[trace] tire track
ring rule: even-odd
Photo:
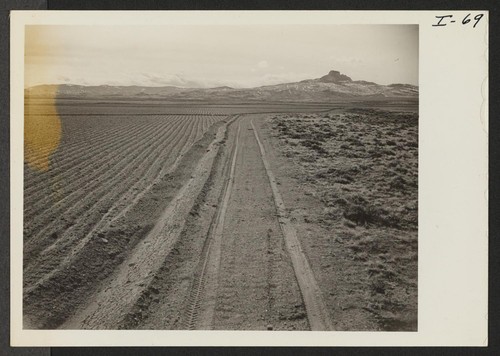
[[[224,188],[221,194],[221,201],[216,215],[213,220],[209,230],[209,235],[199,264],[200,267],[193,280],[191,291],[188,298],[188,304],[185,312],[184,327],[191,330],[198,329],[211,329],[211,325],[213,318],[215,307],[215,302],[217,287],[217,280],[221,249],[222,235],[225,217],[234,182],[234,175],[239,144],[239,139],[241,127],[241,123],[239,123],[236,135],[229,174]],[[210,289],[206,289],[207,285],[209,285]]]
[[[328,310],[324,301],[320,290],[306,256],[303,252],[295,231],[287,212],[282,198],[277,186],[275,178],[271,170],[270,165],[267,159],[264,147],[261,142],[258,134],[252,119],[250,123],[253,129],[255,137],[259,146],[262,160],[272,189],[275,204],[278,215],[278,219],[288,252],[290,256],[295,273],[303,298],[307,313],[308,320],[312,330],[317,330],[321,331],[333,329]]]

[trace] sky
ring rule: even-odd
[[[214,87],[226,85],[233,87],[255,87],[318,78],[333,70],[337,70],[355,80],[366,80],[381,84],[402,83],[418,85],[418,25],[175,25],[153,26],[26,26],[25,43],[25,88],[42,84],[120,85],[198,87]]]

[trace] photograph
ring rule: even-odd
[[[10,19],[10,308],[10,342],[13,347],[75,347],[294,346],[309,347],[488,346],[488,15],[486,10],[434,11],[219,11],[12,11]]]
[[[25,27],[24,102],[23,329],[276,330],[417,331],[418,199],[418,37],[419,25],[188,25],[132,26],[31,25]]]

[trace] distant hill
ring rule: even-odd
[[[63,98],[133,98],[142,99],[146,98],[176,100],[216,100],[239,101],[282,101],[305,102],[323,102],[354,99],[359,100],[365,99],[402,98],[418,98],[418,86],[406,84],[398,84],[382,85],[362,80],[354,81],[348,76],[332,69],[326,76],[315,79],[305,80],[298,82],[239,89],[225,86],[213,88],[181,88],[173,86],[157,87],[127,86],[111,86],[107,85],[95,86],[86,86],[65,84],[58,86],[58,97]],[[47,85],[41,85],[26,89],[24,94],[33,97],[43,97],[53,92],[53,86]]]

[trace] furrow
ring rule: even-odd
[[[172,165],[160,164],[156,164],[160,160],[160,156],[150,167],[145,175],[146,177],[155,176],[151,179],[141,179],[134,184],[128,191],[119,198],[117,200],[113,207],[108,210],[100,220],[88,234],[90,235],[101,229],[105,229],[111,224],[125,215],[152,187],[155,184],[167,174],[173,172],[176,168],[178,163],[189,148],[193,142],[191,140],[196,123],[196,118],[194,118],[190,131],[188,139],[184,143],[178,153],[172,152],[170,156],[176,156],[176,158]],[[186,135],[177,135],[183,139]]]
[[[54,268],[60,269],[69,264],[71,261],[83,248],[92,236],[92,232],[97,229],[91,227],[90,231],[84,238],[79,240],[76,246],[72,250],[70,255],[71,257],[66,257],[62,262],[58,263],[56,258],[49,258],[50,264],[53,267],[51,271],[55,270]],[[186,137],[182,131],[181,134],[177,135],[178,139],[170,144],[170,150],[164,149],[160,146],[157,150],[161,153],[161,151],[166,151],[173,154],[168,156],[176,156],[175,151],[173,153],[172,148],[175,148],[181,140],[181,138]],[[140,171],[136,176],[141,180],[147,180],[148,176],[147,172]],[[61,251],[61,249],[69,248],[70,241],[65,241],[65,245],[61,246],[57,249],[57,253]],[[39,280],[40,281],[34,284],[37,285],[41,283],[52,275],[50,271],[46,276]],[[44,254],[48,253],[52,250],[56,248],[52,244]],[[82,220],[88,223],[88,221],[95,221],[84,216]],[[155,165],[155,164],[161,157],[161,155],[158,155],[155,162],[148,169]],[[183,131],[184,130],[188,129],[189,125],[183,127]],[[44,260],[46,261],[48,256],[44,256]],[[144,165],[142,166],[146,167],[149,165]],[[192,128],[194,125],[194,121],[193,123]],[[29,289],[30,291],[33,287]],[[47,262],[44,264],[47,265]]]
[[[129,146],[121,151],[118,162],[110,166],[91,160],[88,164],[90,170],[97,165],[101,168],[93,169],[97,178],[89,181],[90,178],[83,176],[83,180],[75,179],[71,185],[65,186],[65,190],[71,192],[58,201],[53,203],[50,210],[43,208],[50,204],[50,196],[45,199],[43,203],[38,204],[43,212],[31,220],[27,230],[28,236],[35,236],[37,230],[41,225],[46,224],[47,216],[56,216],[63,211],[67,214],[74,205],[83,202],[79,200],[83,196],[89,197],[86,192],[95,192],[91,195],[96,195],[94,188],[102,190],[107,186],[111,186],[119,178],[121,173],[129,167],[137,162],[143,156],[155,148],[147,142],[141,142],[142,136],[135,139],[137,140],[128,142]],[[165,136],[170,132],[166,139],[173,134],[166,125],[159,129],[153,130],[153,135],[149,137],[149,142],[153,142],[159,137]],[[180,121],[175,129],[182,127],[182,123]],[[103,186],[102,182],[109,183]],[[141,147],[144,151],[138,151]],[[45,226],[45,231],[49,226]]]
[[[88,138],[92,137],[92,147],[101,147],[109,142],[110,138],[110,132],[106,129],[102,127],[102,118],[100,118],[99,124],[89,125],[90,129],[86,127],[82,127],[78,129],[73,129],[71,135],[71,141],[66,142],[65,125],[65,121],[71,121],[65,118],[61,119],[62,123],[61,144],[64,144],[64,157],[71,155],[75,152],[79,152],[82,147],[88,147]],[[41,147],[36,151],[39,153],[32,158],[33,163],[39,163],[52,149]],[[128,132],[130,128],[138,127],[135,123],[132,122],[120,125],[123,132]],[[62,158],[57,155],[58,151],[56,151],[51,159],[55,163],[60,164],[60,162],[57,158]],[[86,135],[80,135],[80,133],[86,133]]]
[[[61,181],[74,183],[66,188],[70,192],[75,183],[78,178],[84,177],[84,182],[91,181],[100,176],[102,172],[110,168],[103,165],[98,169],[94,169],[93,165],[87,162],[93,163],[102,161],[109,162],[117,161],[121,157],[126,157],[130,150],[135,149],[139,143],[140,137],[146,137],[159,131],[164,127],[170,125],[167,123],[155,122],[145,128],[137,127],[138,131],[132,131],[131,134],[120,135],[118,140],[109,142],[107,147],[103,149],[92,149],[89,154],[80,156],[77,154],[73,157],[69,157],[70,161],[73,161],[73,167],[69,168],[61,174],[55,172],[51,172],[47,174],[50,178],[58,177]],[[124,144],[136,142],[135,147],[130,147],[127,151],[119,150]],[[26,194],[36,200],[36,195],[31,193],[32,189],[38,188],[36,186],[31,189],[27,189]],[[175,123],[181,123],[180,119]],[[54,167],[59,170],[66,167],[58,168]],[[82,184],[79,180],[77,183]],[[157,126],[160,125],[160,130]],[[43,191],[38,194],[43,194]],[[95,151],[98,153],[94,155]]]
[[[83,210],[92,211],[91,207],[95,206],[112,195],[120,192],[120,190],[113,190],[112,187],[124,187],[121,191],[131,184],[132,179],[142,179],[138,164],[144,165],[147,160],[152,158],[155,151],[160,152],[166,147],[162,145],[155,146],[146,142],[141,145],[139,141],[139,147],[144,147],[143,151],[137,153],[135,157],[129,162],[124,161],[124,165],[119,167],[119,171],[112,171],[110,180],[104,180],[105,183],[99,187],[90,194],[86,195],[85,200],[79,200],[77,195],[72,201],[70,206],[59,206],[56,214],[63,211],[67,215],[71,213],[74,217]],[[164,132],[160,131],[158,135],[151,138],[150,142],[154,142],[158,140],[168,147],[172,143],[167,139],[186,126],[186,122],[178,127],[176,131],[169,133],[168,128]],[[45,232],[50,232],[57,224],[59,220],[54,220],[39,231],[35,237],[33,243],[34,246],[39,246],[40,242],[39,238],[43,235],[49,235]],[[26,252],[30,252],[31,245],[29,241],[26,245]],[[78,190],[84,194],[89,188],[83,187]],[[121,176],[129,171],[135,173],[124,177]],[[79,221],[85,221],[84,217],[80,216]],[[69,228],[69,232],[75,228],[74,225]],[[136,166],[136,170],[131,168]]]
[[[133,154],[140,144],[137,139],[141,137],[146,137],[159,131],[156,125],[143,132],[131,137],[125,137],[97,155],[85,157],[77,157],[72,160],[78,161],[73,168],[66,173],[58,174],[50,174],[48,178],[49,182],[64,182],[64,191],[71,192],[70,194],[61,196],[58,200],[57,194],[50,195],[43,189],[38,189],[33,192],[26,191],[25,196],[29,204],[26,205],[25,214],[27,221],[33,221],[31,217],[41,211],[46,210],[47,205],[55,206],[61,203],[65,199],[70,199],[72,192],[76,194],[77,188],[90,183],[89,188],[91,189],[99,184],[99,180],[103,179],[106,175],[110,176],[111,172],[107,172],[126,160],[128,154]],[[120,146],[130,144],[130,147],[120,150]],[[109,162],[117,162],[110,166]],[[45,187],[48,182],[42,182]],[[99,164],[104,161],[107,164]],[[95,168],[96,164],[98,168]]]
[[[86,143],[72,149],[67,149],[66,143],[62,142],[58,148],[50,158],[51,163],[49,172],[37,172],[30,169],[25,172],[32,172],[32,178],[25,180],[26,193],[30,194],[33,190],[37,190],[36,184],[45,181],[50,177],[60,174],[68,175],[72,173],[76,166],[80,165],[90,158],[96,159],[107,154],[116,154],[113,148],[128,140],[132,139],[140,133],[150,129],[159,123],[156,121],[151,121],[144,125],[139,125],[136,123],[124,127],[117,131],[113,132],[105,131],[106,139],[102,142],[96,142],[92,139],[90,146],[87,138]],[[81,130],[83,134],[86,130]],[[90,136],[87,132],[87,136]]]

